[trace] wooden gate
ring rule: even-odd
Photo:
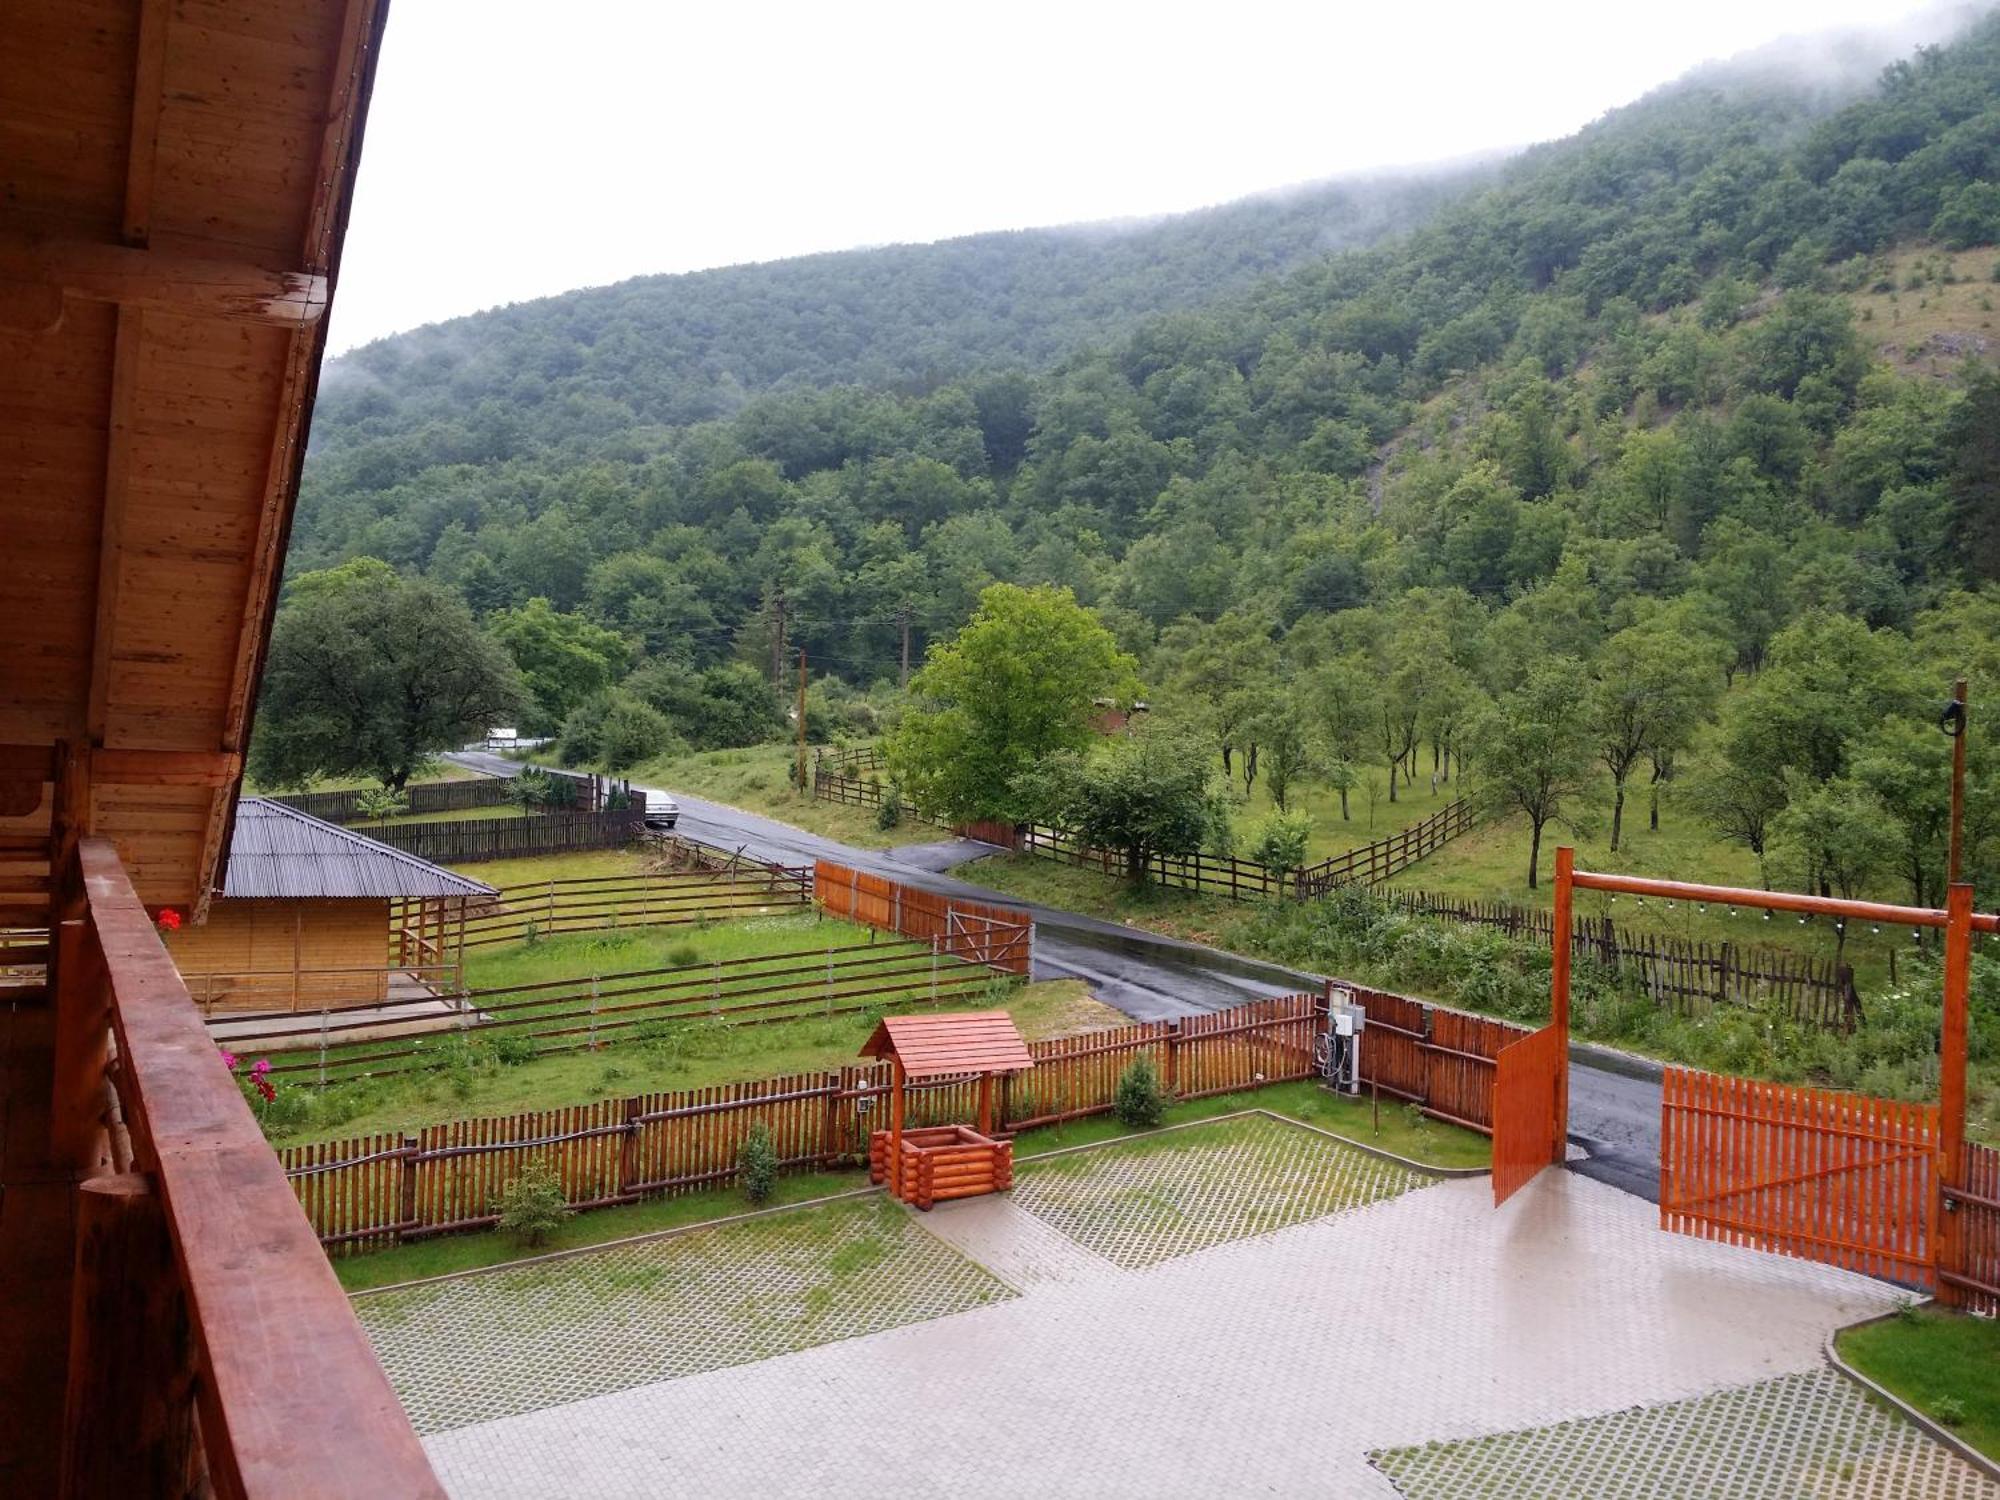
[[[1927,1289],[1936,1285],[1939,1111],[1935,1106],[1668,1068],[1663,1081],[1661,1228],[1813,1260]]]
[[[1562,1162],[1565,1152],[1567,1061],[1567,1027],[1553,1023],[1501,1049],[1496,1062],[1493,1107],[1492,1183],[1496,1208],[1537,1175],[1543,1167]]]

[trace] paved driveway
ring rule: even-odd
[[[1892,1289],[1846,1272],[1661,1233],[1650,1205],[1571,1172],[1549,1171],[1497,1213],[1484,1178],[1429,1184],[1332,1174],[1320,1144],[1306,1145],[1310,1219],[1224,1241],[1186,1228],[1241,1220],[1228,1176],[1176,1171],[1174,1153],[1156,1148],[1154,1166],[1106,1158],[1107,1214],[1204,1247],[1154,1260],[1080,1214],[1075,1166],[1038,1188],[1025,1165],[1014,1198],[947,1205],[914,1221],[1017,1293],[929,1321],[433,1434],[425,1442],[447,1486],[458,1496],[798,1495],[1103,1496],[1311,1495],[1392,1496],[1656,1494],[1669,1457],[1675,1494],[2000,1498],[1997,1489],[1826,1372],[1821,1346],[1833,1327],[1894,1305]]]

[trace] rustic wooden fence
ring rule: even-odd
[[[1801,1023],[1848,1033],[1861,1020],[1862,1006],[1851,967],[1769,946],[1699,942],[1617,927],[1612,918],[1579,915],[1573,919],[1572,952],[1620,975],[1650,995],[1657,1005],[1690,1015],[1705,1015],[1715,1006],[1776,1004]],[[1553,912],[1504,902],[1472,901],[1416,890],[1390,890],[1379,895],[1391,908],[1414,916],[1488,927],[1511,936],[1548,945],[1553,942]]]
[[[870,1130],[892,1088],[892,1069],[885,1063],[435,1125],[413,1134],[375,1134],[279,1151],[285,1170],[324,1245],[340,1251],[375,1249],[433,1234],[491,1226],[496,1195],[533,1159],[553,1165],[572,1206],[590,1209],[719,1186],[736,1180],[741,1142],[752,1123],[764,1123],[786,1171],[848,1167],[864,1159]],[[1298,994],[1182,1022],[1140,1025],[1029,1046],[1037,1067],[1008,1081],[1000,1094],[1000,1128],[1005,1131],[1110,1112],[1120,1074],[1136,1057],[1151,1057],[1184,1098],[1235,1092],[1312,1075],[1314,1033],[1325,1010],[1320,997]],[[908,1124],[914,1127],[971,1119],[977,1106],[975,1078],[910,1084]]]
[[[1562,1160],[1566,1149],[1561,1101],[1568,1065],[1567,1028],[1552,1024],[1502,1047],[1494,1068],[1492,1189],[1496,1207],[1547,1167]]]
[[[388,824],[361,829],[367,837],[435,863],[451,864],[536,856],[626,846],[646,837],[643,803],[620,810],[594,812],[553,812],[515,818]]]
[[[403,794],[410,815],[425,815],[508,804],[510,780],[481,776],[460,780],[419,784],[406,787]],[[359,805],[362,798],[379,794],[380,787],[280,795],[271,799],[311,816],[341,825],[365,817]]]
[[[1967,1142],[1964,1148],[1965,1186],[1961,1189],[1945,1188],[1942,1199],[1944,1211],[1958,1215],[1956,1264],[1939,1266],[1940,1292],[1972,1311],[1988,1316],[2000,1316],[2000,1149]]]
[[[1393,877],[1476,824],[1473,806],[1462,798],[1406,829],[1297,870],[1279,870],[1254,861],[1204,853],[1182,856],[1153,855],[1144,874],[1155,885],[1241,900],[1276,898],[1317,899],[1350,882],[1375,884]],[[1090,848],[1065,831],[1038,824],[1011,825],[983,820],[950,826],[960,835],[1121,878],[1129,872],[1122,852]],[[879,806],[884,796],[879,752],[863,747],[816,760],[813,776],[814,797],[849,805]],[[937,824],[921,811],[906,807],[906,815]]]
[[[978,995],[1000,978],[1012,978],[1011,954],[983,934],[954,941],[943,937],[856,945],[805,947],[774,954],[463,991],[448,998],[457,1009],[457,1024],[441,1033],[435,1013],[396,1018],[326,1010],[307,1018],[273,1016],[257,1028],[232,1031],[228,1047],[242,1056],[270,1052],[279,1059],[269,1072],[320,1085],[449,1067],[455,1040],[503,1038],[535,1057],[582,1051],[636,1039],[673,1040],[673,1026],[684,1023],[768,1024]]]
[[[688,925],[774,914],[810,906],[813,874],[809,868],[745,863],[730,867],[670,870],[510,884],[499,888],[496,897],[469,899],[462,924],[463,944],[467,948],[582,932]]]
[[[1938,1110],[1936,1104],[1903,1102],[1669,1067],[1663,1088],[1660,1216],[1663,1229],[1804,1258],[1928,1289],[1936,1280]]]
[[[814,900],[823,910],[891,933],[944,945],[942,950],[1011,974],[1028,975],[1033,963],[1033,922],[1028,912],[934,893],[828,861],[818,861],[813,876]]]

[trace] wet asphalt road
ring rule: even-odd
[[[670,790],[634,786],[653,799],[670,796],[681,808],[676,831],[693,839],[771,863],[798,865],[828,859],[938,893],[1028,908],[1036,921],[1033,976],[1038,979],[1084,979],[1099,999],[1138,1021],[1163,1020],[1222,1010],[1251,999],[1321,989],[1325,978],[997,893],[948,872],[997,849],[972,840],[951,839],[879,851],[855,848],[752,813]],[[1572,1048],[1570,1135],[1592,1155],[1577,1171],[1657,1202],[1660,1106],[1657,1071]],[[468,769],[499,776],[518,776],[522,765],[490,752],[470,750],[445,757]]]

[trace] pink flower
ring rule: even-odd
[[[272,1065],[266,1057],[257,1061],[253,1066],[251,1071],[254,1077],[261,1078],[269,1072]]]
[[[221,1048],[220,1054],[226,1068],[232,1072],[236,1070],[239,1064],[239,1058],[225,1048]]]

